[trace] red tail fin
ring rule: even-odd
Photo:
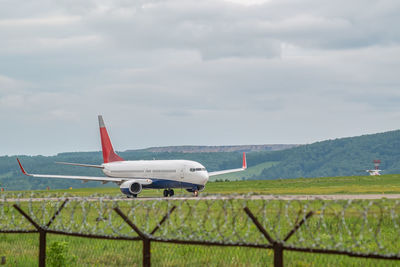
[[[101,141],[102,145],[103,159],[104,163],[106,163],[118,161],[124,161],[124,159],[117,155],[114,151],[104,123],[103,119],[101,115],[98,116],[100,131]]]
[[[247,167],[246,154],[247,153],[243,152],[243,163],[242,167],[243,169],[247,169]]]

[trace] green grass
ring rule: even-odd
[[[370,176],[329,177],[319,178],[304,178],[290,179],[268,180],[243,181],[227,182],[221,182],[209,183],[204,191],[208,193],[231,194],[235,193],[240,194],[254,193],[259,194],[345,194],[387,194],[400,193],[400,174],[394,174],[392,175]]]
[[[329,207],[322,230],[318,219],[321,213],[321,201],[292,201],[287,212],[280,212],[288,202],[282,201],[251,201],[246,203],[262,221],[267,229],[279,232],[272,235],[281,237],[291,229],[291,225],[300,210],[314,210],[318,214],[311,218],[306,230],[312,235],[303,240],[297,233],[290,240],[296,244],[304,241],[306,246],[312,246],[317,239],[330,245],[341,242],[343,246],[351,247],[354,242],[354,236],[347,235],[349,230],[356,234],[356,239],[362,235],[363,243],[351,249],[357,251],[380,251],[374,238],[376,229],[363,228],[365,217],[363,212],[367,207],[370,213],[367,217],[367,226],[372,227],[379,224],[379,241],[391,251],[400,251],[400,244],[396,238],[399,234],[398,226],[400,211],[396,200],[373,201],[372,207],[368,201],[352,202],[354,206],[345,210],[344,219],[337,216],[347,201],[339,201]],[[384,175],[380,176],[363,176],[251,181],[209,182],[203,194],[341,194],[400,193],[400,175]],[[231,225],[236,225],[239,234],[232,237],[243,236],[253,242],[260,242],[260,236],[254,226],[250,225],[245,214],[241,211],[237,217],[234,212],[241,208],[244,202],[240,199],[234,202],[212,201],[204,202],[175,200],[179,207],[169,220],[172,226],[180,226],[166,232],[169,238],[179,238],[183,235],[206,238],[220,238],[229,233]],[[152,243],[152,261],[154,266],[267,266],[272,264],[273,254],[271,250],[243,248],[228,248]],[[48,243],[64,241],[68,243],[69,266],[141,266],[141,242],[100,240],[54,235],[48,235]],[[7,266],[37,266],[38,234],[0,234],[0,256],[7,256]],[[360,259],[345,256],[284,252],[285,266],[399,266],[399,261]],[[106,233],[112,234],[106,227],[106,222],[98,221],[99,215],[96,202],[88,203],[74,202],[75,204],[68,205],[60,215],[61,221],[54,221],[54,227],[65,224],[77,229],[86,224],[104,228]],[[165,213],[168,201],[162,201],[152,204],[147,202],[123,201],[118,204],[126,214],[135,206],[135,216],[130,215],[135,224],[141,229],[152,229]],[[117,186],[110,188],[73,189],[42,191],[34,191],[35,195],[41,196],[69,194],[75,196],[104,195],[122,196]],[[31,204],[38,218],[42,218],[40,203],[21,203],[23,209],[27,210]],[[54,202],[46,202],[45,222],[57,208]],[[0,214],[0,223],[11,217],[12,207],[2,208]],[[145,190],[141,196],[162,196],[162,190]],[[0,192],[0,197],[18,194],[29,196],[31,192]],[[112,216],[115,225],[125,224],[120,218]],[[283,218],[289,220],[281,223],[277,214],[286,214]],[[218,229],[223,229],[226,233],[221,236],[221,232],[214,229],[215,225],[219,225]],[[186,191],[176,190],[176,194],[191,195]],[[131,235],[129,228],[125,227],[120,231]],[[234,205],[233,209],[226,208],[221,212],[223,205]],[[83,217],[82,208],[90,211]],[[388,211],[395,208],[395,217]],[[190,214],[188,203],[194,205]],[[343,222],[347,223],[348,229],[341,226]],[[279,230],[272,226],[280,224]],[[247,232],[249,227],[253,229],[252,233]],[[28,225],[22,217],[22,223]],[[266,210],[264,217],[260,215]],[[214,218],[211,222],[206,218]]]
[[[214,247],[152,243],[151,247],[152,257],[152,266],[239,266],[244,267],[255,266],[273,266],[273,252],[269,250],[246,248]],[[66,266],[142,266],[141,242],[103,240],[94,240],[83,238],[48,235],[47,240],[49,246],[54,242],[66,241],[68,245],[66,254],[72,261]],[[398,261],[353,258],[345,256],[313,254],[294,252],[284,252],[284,266],[309,267],[325,266],[329,267],[342,266],[380,266],[385,267],[398,266]],[[0,255],[7,256],[7,262],[5,266],[22,267],[37,266],[38,242],[38,235],[30,234],[23,235],[0,235]]]
[[[318,214],[310,218],[290,240],[290,244],[310,247],[315,243],[324,244],[328,247],[340,244],[339,249],[345,248],[360,252],[377,251],[381,252],[375,240],[376,233],[363,226],[361,222],[365,221],[363,210],[368,209],[367,221],[370,227],[379,225],[379,242],[390,251],[399,252],[400,245],[397,241],[398,231],[395,226],[398,218],[392,218],[393,214],[388,211],[397,205],[395,201],[387,200],[377,201],[371,207],[368,201],[359,201],[347,208],[342,217],[335,216],[344,208],[345,201],[331,203],[324,217],[324,224],[320,224],[322,203],[317,201],[291,202],[289,206],[286,201],[257,201],[246,202],[249,207],[260,220],[273,238],[285,236],[295,222],[299,210],[315,210]],[[227,201],[183,201],[176,200],[169,203],[179,205],[165,225],[166,231],[162,228],[156,235],[167,238],[213,240],[222,240],[226,237],[237,242],[237,238],[243,238],[249,242],[260,243],[266,242],[254,225],[250,223],[242,210],[243,200]],[[158,243],[152,242],[152,261],[154,266],[267,266],[272,264],[273,254],[271,250],[244,248],[235,248],[209,247]],[[47,242],[50,247],[53,242],[67,242],[67,249],[64,253],[69,262],[68,266],[140,266],[142,243],[130,241],[114,241],[71,237],[49,234]],[[0,234],[0,256],[7,256],[8,266],[35,266],[37,262],[38,234]],[[396,266],[397,261],[359,259],[343,256],[285,252],[285,266]],[[168,208],[168,201],[151,202],[119,201],[119,206],[127,215],[134,207],[134,214],[128,216],[141,229],[147,232],[155,226]],[[106,223],[97,220],[99,213],[95,207],[99,202],[82,203],[76,200],[66,207],[59,216],[63,221],[62,225],[70,226],[77,230],[83,226],[89,229],[95,224],[99,228],[106,227]],[[113,215],[112,220],[114,226],[123,225],[121,232],[132,236],[130,229],[113,211],[109,210]],[[43,213],[42,203],[20,203],[26,212],[31,204],[39,219]],[[46,205],[45,222],[57,208],[51,205]],[[352,247],[354,239],[359,240],[362,235],[361,246]],[[230,237],[232,226],[236,226],[236,233]],[[56,220],[52,226],[56,227],[61,222]],[[105,212],[106,217],[110,217],[110,213]],[[83,217],[83,208],[87,211]],[[380,213],[384,217],[375,217]],[[3,211],[10,213],[10,208]],[[346,222],[347,228],[341,225]],[[353,234],[348,234],[350,230]]]
[[[400,174],[390,174],[392,175],[370,176],[329,177],[319,178],[304,178],[290,179],[242,181],[216,182],[208,182],[205,189],[201,194],[205,195],[210,194],[311,194],[389,194],[400,193]],[[114,187],[104,188],[62,189],[57,190],[13,191],[0,193],[0,196],[5,193],[21,194],[28,197],[31,193],[46,196],[50,194],[59,195],[65,194],[77,196],[88,196],[96,194],[101,195],[112,195],[117,196],[122,194],[116,185]],[[162,196],[162,190],[143,190],[139,197]],[[189,196],[192,194],[182,189],[175,189],[176,196],[183,195]]]

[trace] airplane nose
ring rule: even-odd
[[[209,179],[209,177],[208,172],[205,172],[203,176],[204,181],[204,185]]]

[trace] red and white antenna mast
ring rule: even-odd
[[[375,170],[379,170],[379,168],[381,161],[379,160],[375,160],[373,161],[375,168]]]

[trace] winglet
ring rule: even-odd
[[[245,169],[247,169],[247,167],[246,154],[247,153],[243,152],[243,164],[242,168]]]
[[[23,174],[29,176],[31,175],[27,174],[22,165],[18,158],[17,159],[18,163]]]

